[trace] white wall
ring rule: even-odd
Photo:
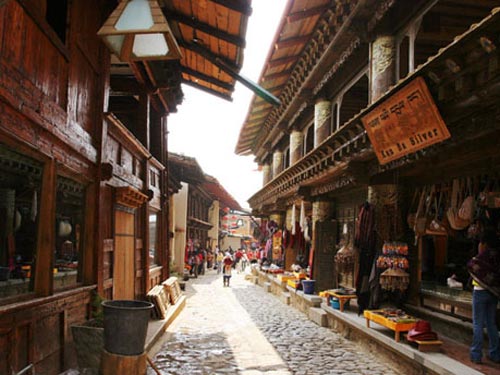
[[[175,271],[182,275],[184,267],[186,241],[187,219],[187,208],[189,185],[186,183],[181,183],[182,187],[180,191],[173,195],[173,207],[171,207],[173,220],[172,227],[173,225],[174,235],[171,258],[174,273]]]

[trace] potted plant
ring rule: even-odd
[[[98,375],[101,362],[101,355],[104,344],[103,310],[101,305],[103,298],[94,290],[91,303],[92,309],[91,319],[81,324],[71,326],[72,335],[77,357],[78,366],[80,370],[85,371],[84,373],[90,375]]]

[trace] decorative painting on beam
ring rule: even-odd
[[[367,132],[374,150],[381,165],[386,164],[403,156],[450,138],[450,134],[422,77],[418,77],[393,95],[378,105],[366,115],[362,117],[362,122]]]

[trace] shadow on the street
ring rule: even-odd
[[[190,334],[176,333],[171,336],[169,341],[164,344],[154,359],[155,366],[161,371],[162,375],[199,375],[223,373],[226,374],[236,374],[239,372],[234,355],[225,335],[221,333],[215,334],[204,334],[200,333]],[[156,375],[155,371],[148,367],[147,375]]]

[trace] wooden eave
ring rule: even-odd
[[[236,0],[232,1],[214,0],[161,0],[160,4],[169,24],[182,52],[182,57],[180,62],[182,82],[189,83],[195,87],[201,88],[206,92],[211,93],[230,101],[236,80],[223,70],[206,54],[200,51],[207,51],[209,55],[222,59],[230,64],[237,72],[241,69],[243,62],[243,55],[248,19],[251,13],[251,0]]]
[[[223,207],[229,207],[230,209],[237,210],[241,211],[242,209],[238,202],[232,196],[220,183],[216,178],[205,174],[206,180],[202,185],[202,188],[209,193],[213,200],[219,201]]]
[[[289,0],[259,79],[259,84],[268,87],[279,87],[280,89],[273,92],[280,100],[282,104],[278,107],[267,107],[265,116],[261,114],[261,110],[256,111],[255,108],[262,106],[262,99],[254,95],[245,120],[240,131],[239,137],[235,150],[236,154],[245,155],[253,153],[268,139],[273,126],[280,122],[284,112],[291,113],[290,103],[295,98],[299,97],[298,93],[310,71],[316,67],[318,59],[322,56],[324,51],[331,43],[334,36],[347,17],[353,13],[358,2],[345,0],[334,2],[326,0],[309,1],[305,0]],[[256,112],[261,120],[255,122]],[[305,97],[300,97],[302,103]]]
[[[475,132],[471,135],[470,123],[461,121],[472,113],[478,114],[492,110],[500,100],[500,44],[497,39],[500,34],[500,8],[495,8],[490,15],[461,35],[436,55],[431,57],[422,65],[390,89],[379,99],[361,111],[330,136],[321,144],[289,168],[282,172],[249,199],[250,206],[257,212],[262,212],[263,208],[279,199],[289,197],[296,194],[299,187],[309,187],[312,196],[324,194],[354,183],[364,183],[367,176],[367,171],[360,171],[360,164],[375,160],[375,156],[361,121],[361,118],[418,76],[425,77],[439,109],[452,134],[452,138],[440,144],[424,149],[382,166],[377,164],[376,170],[371,171],[371,175],[414,163],[417,159],[437,153],[444,148],[466,143],[469,138],[479,136]],[[487,129],[483,129],[481,135],[493,131],[498,127],[498,117]],[[450,60],[460,62],[459,70],[450,71]],[[476,82],[465,89],[455,82]]]
[[[158,0],[183,55],[180,60],[157,60],[123,63],[112,57],[111,73],[110,96],[133,96],[141,92],[151,93],[153,107],[160,113],[169,113],[176,112],[183,99],[181,83],[185,83],[226,100],[231,100],[235,85],[235,79],[222,70],[209,58],[198,50],[186,47],[196,41],[197,46],[222,59],[239,72],[243,63],[243,55],[248,19],[251,14],[251,0]],[[136,81],[135,86],[129,81]],[[119,83],[120,79],[127,83]]]
[[[168,152],[168,167],[169,173],[171,173],[180,181],[195,185],[203,183],[205,180],[205,175],[202,170],[195,158]]]

